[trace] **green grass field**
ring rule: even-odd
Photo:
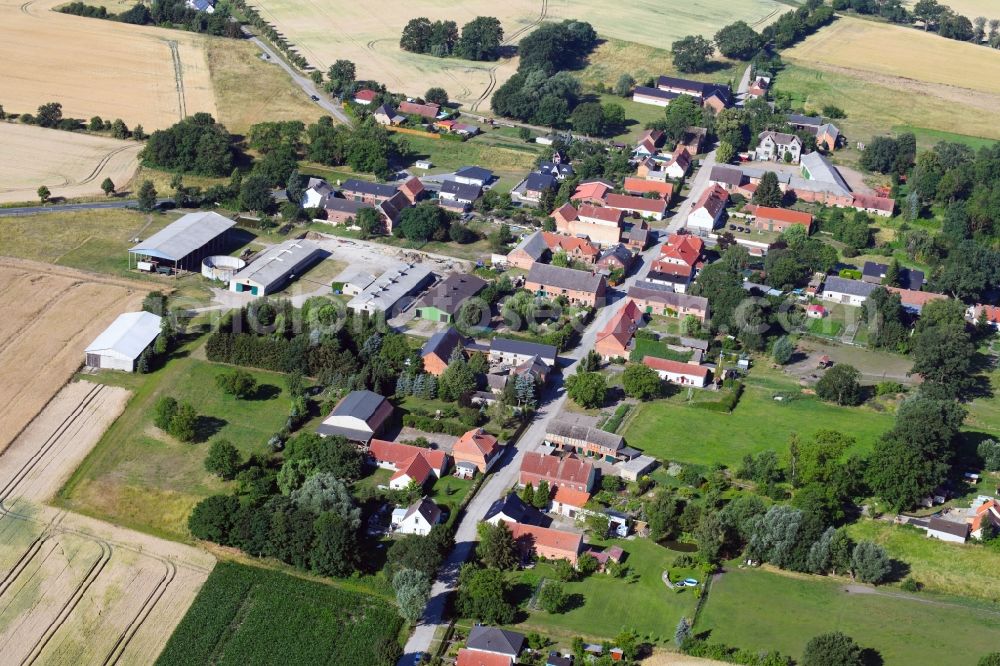
[[[975,150],[995,144],[997,140],[944,131],[906,125],[898,125],[891,129],[897,134],[906,132],[913,133],[917,140],[918,147],[929,149],[940,142],[947,142],[963,144]]]
[[[152,422],[152,407],[160,396],[167,395],[192,404],[201,418],[202,437],[209,441],[222,438],[232,441],[245,457],[254,452],[265,452],[268,439],[284,425],[291,403],[285,394],[283,377],[275,372],[251,371],[262,387],[260,399],[238,400],[221,392],[215,385],[215,376],[229,367],[203,361],[188,355],[171,361],[162,369],[147,376],[132,378],[134,394],[124,412],[105,434],[60,492],[56,500],[62,506],[133,528],[174,539],[188,540],[187,516],[198,501],[212,494],[228,492],[231,486],[210,474],[202,467],[209,443],[180,443],[156,428]],[[107,374],[115,382],[120,375]],[[94,376],[99,382],[106,375]]]
[[[796,106],[804,106],[808,112],[818,112],[826,103],[838,106],[848,114],[845,119],[835,121],[845,134],[853,152],[855,141],[868,141],[873,135],[890,133],[895,127],[902,126],[922,128],[926,130],[948,132],[960,127],[968,136],[1000,139],[1000,111],[982,109],[960,101],[916,93],[904,86],[890,87],[842,72],[825,71],[811,67],[806,62],[786,61],[786,67],[779,73],[774,86],[775,93],[788,93]]]
[[[691,617],[697,602],[694,589],[669,590],[661,580],[662,573],[669,568],[678,554],[646,539],[628,540],[613,541],[628,553],[625,563],[638,580],[619,579],[603,574],[596,573],[585,579],[564,584],[565,593],[582,597],[582,605],[562,614],[550,614],[543,610],[530,611],[524,620],[511,628],[524,632],[536,631],[559,641],[567,642],[575,635],[593,640],[612,639],[624,628],[633,628],[647,640],[657,641],[671,638],[681,616]],[[552,578],[552,565],[540,562],[532,569],[512,574],[519,598],[527,602],[541,578]],[[671,570],[675,580],[681,572],[686,577],[696,574],[687,570]]]
[[[395,643],[402,623],[394,607],[383,599],[265,569],[228,562],[220,562],[216,566],[156,662],[160,666],[203,664],[246,666],[253,664],[329,664],[367,666],[392,666],[383,656],[386,644]]]
[[[971,544],[948,543],[926,537],[925,533],[914,528],[905,528],[880,521],[866,520],[848,526],[849,533],[856,540],[870,540],[883,545],[892,558],[905,562],[910,568],[910,574],[930,592],[964,596],[1000,603],[1000,579],[995,575],[1000,567],[1000,553],[987,547]]]
[[[831,316],[820,319],[810,319],[806,327],[810,334],[819,336],[833,338],[838,338],[844,330],[844,323],[836,319]]]
[[[772,449],[782,455],[786,451],[789,435],[794,432],[801,437],[810,437],[821,429],[832,429],[857,438],[856,453],[869,450],[878,436],[892,426],[892,416],[863,407],[853,408],[836,406],[805,395],[789,401],[778,402],[772,399],[775,393],[798,392],[798,386],[781,375],[759,378],[760,371],[755,369],[747,380],[745,390],[736,409],[729,415],[685,405],[687,394],[684,390],[669,399],[641,404],[623,435],[629,444],[658,459],[708,465],[718,462],[731,466],[739,464],[744,455]],[[716,400],[716,394],[705,391],[695,391],[697,398],[703,400]]]
[[[429,158],[435,166],[429,173],[451,172],[463,166],[476,165],[492,170],[500,178],[500,182],[494,186],[501,191],[509,191],[530,171],[537,157],[545,153],[546,148],[537,144],[526,142],[501,130],[491,130],[487,128],[485,133],[463,142],[446,140],[436,140],[419,136],[401,135],[409,144],[417,159]]]
[[[178,218],[173,214],[143,214],[135,211],[117,210],[55,212],[19,217],[5,218],[0,226],[0,254],[115,275],[127,274],[127,249],[132,246],[131,239],[137,237],[147,237]]]
[[[863,647],[878,651],[884,666],[907,666],[915,664],[975,665],[980,657],[1000,646],[1000,631],[997,627],[1000,611],[995,607],[987,609],[961,600],[935,597],[916,601],[903,598],[843,592],[845,583],[817,577],[787,576],[760,570],[741,570],[733,569],[713,584],[708,600],[694,629],[694,633],[710,632],[708,641],[753,650],[778,650],[797,659],[801,657],[805,645],[814,635],[839,630],[852,637]]]

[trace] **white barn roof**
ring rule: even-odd
[[[123,313],[86,348],[85,353],[102,353],[113,352],[127,358],[136,359],[143,351],[160,334],[161,317],[145,311]]]
[[[132,253],[178,262],[188,255],[196,251],[235,225],[235,221],[213,212],[198,212],[185,215],[129,250]]]

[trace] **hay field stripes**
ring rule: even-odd
[[[112,386],[80,382],[68,385],[0,459],[0,566],[5,572],[0,581],[0,651],[9,659],[19,658],[21,664],[79,661],[106,665],[152,660],[168,637],[161,630],[165,619],[176,625],[212,568],[211,557],[182,545],[168,543],[37,504],[49,498],[124,407],[129,392]],[[147,624],[156,613],[156,622]]]
[[[141,124],[148,130],[161,129],[190,113],[204,111],[217,115],[213,90],[207,67],[206,45],[212,37],[147,26],[137,26],[63,14],[53,10],[61,0],[0,0],[0,10],[6,20],[0,24],[0,76],[5,82],[5,105],[17,112],[28,112],[47,100],[62,102],[65,115],[86,118],[96,115],[113,118],[120,117],[130,126]]]
[[[128,281],[92,276],[78,271],[0,257],[0,309],[5,315],[0,322],[0,369],[6,380],[0,384],[0,403],[6,407],[0,414],[0,452],[4,449],[31,421],[81,364],[83,348],[120,312],[138,307],[142,297],[152,286]]]

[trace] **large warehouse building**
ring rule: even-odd
[[[268,249],[231,278],[229,287],[231,291],[244,293],[248,292],[255,296],[263,296],[280,290],[290,281],[299,275],[325,256],[325,251],[311,241],[302,239],[291,239]]]
[[[155,340],[160,333],[162,318],[146,311],[123,313],[85,349],[85,362],[87,366],[94,368],[122,370],[128,372],[134,372],[138,358]]]
[[[178,270],[201,271],[200,263],[203,258],[213,254],[224,253],[226,232],[236,225],[234,221],[213,212],[198,212],[185,215],[129,250],[129,268],[132,269],[132,259],[135,258],[137,268],[144,271],[172,273]]]

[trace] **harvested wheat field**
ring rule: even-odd
[[[212,556],[184,545],[164,541],[42,505],[71,473],[123,409],[130,395],[126,390],[83,381],[67,385],[0,457],[0,650],[7,663],[79,664],[84,663],[151,663],[160,652],[172,630],[186,612],[214,564]]]
[[[51,10],[62,0],[0,0],[0,78],[3,82],[3,104],[6,112],[33,113],[39,105],[52,101],[62,102],[64,115],[87,119],[97,114],[105,118],[122,118],[130,128],[139,123],[148,131],[168,126],[183,117],[201,111],[217,114],[205,49],[206,37],[182,31],[132,25],[59,13]]]
[[[887,77],[938,85],[941,97],[976,97],[986,105],[996,107],[1000,92],[1000,51],[944,38],[915,29],[846,17],[842,17],[791,49],[782,52],[782,57],[788,61],[806,67],[850,72],[862,78],[871,78],[873,83],[881,83]]]
[[[53,197],[73,198],[103,196],[100,186],[105,178],[110,178],[117,187],[122,188],[132,179],[138,166],[137,158],[143,144],[84,134],[65,132],[20,124],[0,123],[0,143],[4,148],[5,159],[0,162],[0,203],[37,200],[36,190],[41,185],[47,186]]]
[[[419,0],[401,5],[384,0],[362,3],[345,0],[251,0],[265,18],[290,40],[310,64],[324,71],[339,57],[357,62],[359,78],[376,79],[395,91],[420,96],[431,86],[443,86],[453,99],[475,110],[487,111],[490,93],[516,72],[516,59],[493,62],[474,62],[409,53],[398,48],[402,29],[410,19],[420,17],[453,20],[461,26],[478,15],[496,16],[503,25],[506,42],[513,46],[543,20],[579,19],[589,21],[601,36],[634,41],[651,46],[668,47],[671,41],[692,33],[711,35],[723,24],[742,19],[760,28],[789,8],[773,0],[705,0],[694,5],[676,0],[636,0],[618,5],[610,12],[606,3],[595,0],[510,0],[500,5],[481,1]]]
[[[98,277],[69,269],[0,257],[0,310],[4,315],[0,320],[0,374],[4,379],[0,386],[0,447],[1,452],[6,447],[82,364],[83,350],[120,312],[137,309],[149,287],[129,281]]]

